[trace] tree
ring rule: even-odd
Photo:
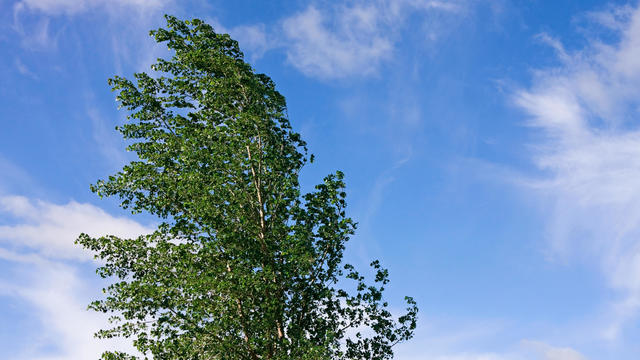
[[[90,309],[111,314],[111,327],[98,331],[97,338],[132,337],[135,348],[154,359],[391,359],[394,344],[412,338],[418,308],[412,298],[406,297],[407,313],[395,320],[382,296],[389,273],[375,260],[372,265],[376,276],[372,284],[342,260],[346,242],[357,226],[345,213],[345,186],[341,171],[330,175],[310,193],[301,194],[298,175],[303,165],[313,160],[300,136],[293,131],[287,116],[285,100],[268,76],[256,73],[245,61],[237,43],[226,34],[219,34],[202,20],[182,21],[167,15],[167,27],[150,32],[157,42],[166,43],[174,55],[170,60],[160,59],[151,67],[155,74],[135,73],[135,82],[118,76],[108,80],[121,106],[129,111],[127,124],[117,128],[130,143],[128,148],[139,156],[116,174],[91,186],[99,196],[118,196],[122,206],[136,213],[145,212],[158,216],[162,222],[153,233],[128,240],[111,236],[94,238],[82,233],[76,242],[93,252],[102,265],[96,270],[101,277],[114,280],[105,290],[105,297],[89,304]],[[102,359],[136,359],[131,355],[116,351],[104,353]]]

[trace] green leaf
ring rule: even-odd
[[[160,59],[151,67],[158,75],[154,77],[146,73],[135,73],[133,82],[117,75],[108,81],[120,106],[128,111],[128,122],[117,128],[139,159],[124,166],[122,170],[90,187],[99,196],[116,196],[131,213],[150,213],[162,220],[155,232],[129,240],[111,236],[95,238],[82,234],[75,242],[94,253],[102,265],[97,270],[98,275],[113,282],[104,289],[104,297],[89,304],[90,309],[111,314],[112,327],[98,331],[99,338],[128,337],[142,354],[158,359],[391,359],[393,345],[412,338],[418,312],[414,299],[407,297],[407,313],[394,320],[382,295],[389,275],[377,260],[371,263],[375,274],[373,286],[350,265],[342,263],[344,249],[357,224],[346,215],[344,174],[338,171],[325,177],[312,193],[301,194],[298,176],[305,163],[313,161],[300,135],[294,132],[288,119],[285,100],[267,75],[254,73],[234,40],[199,19],[184,21],[166,15],[167,26],[150,32],[157,42],[166,44],[173,54],[171,59]],[[116,351],[104,353],[103,359],[136,359],[132,356]]]

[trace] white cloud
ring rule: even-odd
[[[14,270],[0,273],[0,295],[9,296],[18,298],[34,319],[38,320],[41,326],[38,332],[29,335],[32,341],[27,348],[18,350],[15,360],[74,360],[97,359],[103,351],[114,348],[131,351],[131,343],[123,339],[101,340],[93,338],[93,334],[108,323],[106,316],[86,310],[87,305],[98,291],[97,286],[92,286],[78,275],[79,269],[76,264],[67,264],[62,262],[48,260],[38,255],[24,255],[0,248],[0,262],[7,262]],[[12,272],[20,274],[19,279],[11,277]]]
[[[226,30],[221,26],[215,26],[218,30],[229,33],[240,42],[242,48],[250,53],[252,61],[258,59],[267,51],[277,48],[284,50],[290,63],[306,75],[327,79],[376,74],[382,63],[392,58],[396,44],[399,40],[399,32],[403,27],[408,17],[418,14],[423,20],[417,31],[423,33],[425,41],[437,39],[439,33],[446,31],[448,26],[440,23],[442,14],[461,15],[467,7],[466,0],[437,1],[433,0],[378,0],[369,2],[365,1],[330,3],[322,7],[310,5],[305,10],[283,19],[274,31],[267,31],[265,24],[240,25]],[[55,48],[58,34],[52,33],[48,17],[64,15],[73,16],[95,10],[104,11],[115,19],[137,14],[138,18],[130,23],[144,22],[149,19],[149,12],[167,8],[172,0],[22,0],[14,5],[14,28],[23,37],[25,46],[34,49]],[[23,26],[21,22],[22,13],[47,15],[37,21],[37,29]],[[128,50],[122,50],[119,42],[128,39],[120,36],[114,42],[114,54],[119,55],[126,54]]]
[[[587,360],[588,358],[559,339],[549,339],[548,335],[556,331],[545,331],[545,339],[530,340],[526,338],[520,338],[515,333],[522,333],[522,325],[502,320],[484,320],[462,321],[449,318],[442,318],[435,314],[423,314],[414,338],[410,341],[398,345],[395,351],[395,358],[405,360],[571,360]],[[554,338],[558,336],[549,335]]]
[[[57,33],[52,34],[50,28],[50,18],[43,18],[36,21],[31,26],[25,26],[20,22],[19,11],[16,11],[14,15],[14,29],[20,36],[22,40],[22,45],[27,48],[34,50],[37,49],[51,49],[56,47],[58,35]],[[16,7],[17,10],[22,8]]]
[[[24,9],[28,9],[34,11],[38,11],[50,15],[75,15],[97,7],[112,6],[128,6],[143,9],[152,9],[160,7],[167,3],[169,0],[23,0],[15,4],[16,11],[20,11]]]
[[[640,11],[613,8],[606,12],[589,14],[589,18],[597,20],[591,25],[616,31],[620,41],[612,44],[591,37],[589,46],[579,51],[566,51],[560,42],[547,35],[540,37],[558,51],[561,67],[536,71],[533,86],[516,93],[515,101],[530,117],[529,124],[540,132],[543,138],[535,147],[534,158],[535,164],[545,175],[544,179],[529,182],[548,199],[549,219],[550,255],[567,259],[573,256],[587,257],[598,262],[608,280],[609,285],[623,295],[623,299],[612,307],[611,319],[603,335],[615,339],[626,321],[637,315],[640,303],[640,100],[637,95],[640,91]]]
[[[584,355],[572,348],[568,347],[556,347],[540,341],[523,340],[516,346],[509,350],[488,352],[478,351],[460,351],[466,347],[464,343],[457,343],[446,349],[437,349],[438,344],[434,344],[437,350],[430,346],[428,348],[421,344],[420,348],[412,352],[404,352],[401,357],[403,360],[423,360],[427,359],[434,360],[588,360]]]
[[[284,25],[285,35],[293,42],[287,52],[288,60],[305,74],[327,77],[340,77],[351,74],[368,75],[376,70],[380,61],[389,58],[393,47],[392,41],[379,30],[379,18],[378,9],[372,6],[363,7],[345,8],[339,18],[338,31],[333,31],[327,28],[326,22],[329,17],[314,7],[310,7],[305,11],[285,20]]]
[[[17,359],[57,360],[67,359],[76,360],[96,358],[107,349],[116,349],[132,350],[131,344],[125,339],[103,340],[93,339],[93,333],[107,325],[106,315],[87,311],[86,306],[98,293],[99,288],[91,271],[87,272],[87,261],[92,255],[73,242],[82,231],[93,236],[112,234],[127,238],[151,232],[149,228],[129,219],[112,216],[94,205],[78,203],[74,201],[61,205],[19,196],[0,196],[0,216],[5,224],[0,226],[0,282],[0,295],[18,298],[31,315],[41,326],[38,332],[29,335],[36,341],[27,348],[18,350]],[[87,276],[80,276],[86,272]]]
[[[589,12],[585,14],[585,18],[588,20],[601,25],[612,30],[623,31],[626,24],[625,19],[629,17],[633,13],[634,9],[630,4],[619,6],[610,6],[607,11],[599,11]]]
[[[38,78],[37,75],[32,72],[19,58],[16,58],[14,63],[15,63],[16,68],[20,74],[31,78],[35,80],[39,79]]]
[[[244,25],[232,28],[229,33],[234,39],[238,41],[242,49],[250,51],[251,56],[254,60],[263,56],[265,52],[275,47],[276,45],[275,40],[268,36],[264,24],[255,24],[253,25]]]
[[[382,62],[392,57],[397,36],[396,31],[401,28],[408,14],[412,12],[421,13],[437,11],[441,12],[458,13],[463,9],[459,2],[449,1],[378,1],[343,4],[321,9],[312,5],[305,10],[287,18],[283,22],[284,40],[288,61],[305,74],[322,78],[339,78],[353,75],[358,76],[370,75],[376,72]]]
[[[52,19],[60,16],[74,17],[91,12],[100,12],[103,17],[98,25],[108,28],[110,34],[117,40],[115,46],[122,48],[118,50],[129,52],[124,47],[129,46],[139,50],[138,58],[143,58],[145,64],[150,63],[149,56],[153,62],[158,52],[152,51],[148,45],[138,40],[142,38],[151,41],[147,35],[151,22],[158,18],[162,11],[168,11],[174,0],[21,0],[13,5],[13,21],[12,28],[20,37],[25,48],[32,50],[55,50],[59,40],[69,35],[65,33],[67,26],[58,24],[52,26]],[[116,57],[123,54],[115,53]]]
[[[310,5],[302,11],[285,17],[279,22],[280,26],[269,29],[263,24],[243,25],[227,28],[215,19],[209,19],[217,31],[228,33],[240,43],[241,48],[249,53],[253,62],[271,49],[282,49],[286,54],[288,62],[306,75],[326,79],[373,75],[377,73],[381,64],[393,57],[396,44],[399,40],[399,31],[403,29],[407,18],[416,14],[421,17],[422,22],[418,31],[423,34],[425,41],[432,41],[448,28],[440,23],[444,15],[459,16],[465,13],[468,5],[466,0],[437,1],[433,0],[398,0],[394,1],[377,0],[373,1],[338,2]]]
[[[212,25],[217,33],[228,33],[233,39],[237,40],[241,49],[245,55],[249,55],[252,61],[259,59],[268,51],[280,47],[280,42],[278,34],[268,32],[267,27],[262,23],[258,23],[250,25],[240,25],[230,28],[226,27],[217,18],[205,18],[203,20]]]
[[[515,360],[515,358],[509,355],[498,354],[496,353],[458,353],[460,354],[446,355],[439,356],[432,358],[435,360]]]
[[[534,354],[536,355],[535,359],[542,360],[587,360],[584,356],[575,350],[571,348],[565,347],[554,347],[539,341],[535,341],[525,340],[521,342],[525,348],[529,348],[533,350]]]
[[[96,206],[79,203],[72,201],[63,205],[59,205],[37,200],[32,200],[19,196],[0,196],[0,214],[5,218],[10,217],[16,219],[15,225],[0,225],[0,246],[10,247],[15,249],[33,251],[50,258],[63,259],[88,259],[92,256],[74,243],[78,235],[82,232],[95,236],[110,234],[125,237],[134,237],[138,235],[151,232],[152,230],[136,222],[126,218],[112,216]]]

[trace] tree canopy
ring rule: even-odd
[[[91,187],[99,196],[116,196],[124,208],[157,216],[162,222],[153,233],[130,239],[81,235],[76,243],[94,252],[101,265],[97,274],[112,281],[102,298],[91,303],[90,309],[111,314],[111,326],[96,333],[101,338],[130,337],[143,358],[168,359],[391,359],[394,345],[411,338],[416,325],[417,307],[412,298],[406,296],[407,312],[396,318],[382,296],[389,274],[376,260],[372,262],[374,278],[370,283],[352,266],[343,262],[345,245],[357,226],[345,213],[345,185],[341,171],[329,175],[311,192],[302,194],[298,177],[303,166],[313,161],[301,136],[292,130],[284,98],[267,75],[255,73],[230,35],[217,33],[202,20],[183,21],[166,15],[167,26],[150,32],[157,42],[166,44],[173,55],[170,59],[157,59],[150,74],[136,72],[134,81],[118,76],[109,80],[120,105],[128,111],[128,121],[118,129],[138,157],[115,174]],[[103,354],[103,359],[137,359],[135,355],[114,350]]]

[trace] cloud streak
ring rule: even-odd
[[[515,104],[525,111],[529,119],[528,124],[541,135],[541,140],[534,145],[533,160],[544,178],[529,181],[530,185],[542,194],[549,209],[548,228],[551,256],[564,259],[584,257],[594,260],[603,271],[610,287],[624,298],[611,307],[610,320],[601,335],[612,340],[618,336],[626,321],[636,316],[640,307],[640,151],[639,102],[637,97],[640,85],[640,9],[625,7],[589,14],[589,24],[596,34],[600,30],[614,31],[618,40],[613,43],[603,41],[596,37],[590,38],[588,46],[577,51],[567,51],[560,41],[548,35],[540,35],[540,39],[556,50],[560,63],[558,67],[536,71],[533,85],[517,92],[514,97]]]
[[[124,237],[131,237],[151,232],[151,229],[129,219],[112,216],[94,205],[78,203],[74,201],[61,205],[19,196],[0,196],[0,217],[10,220],[13,225],[0,225],[0,260],[9,270],[0,274],[0,295],[18,298],[28,308],[33,318],[41,324],[40,332],[30,335],[36,341],[27,348],[17,349],[17,359],[57,360],[68,359],[75,360],[98,358],[102,352],[110,348],[131,349],[129,342],[121,339],[104,341],[93,338],[93,333],[107,324],[107,319],[104,315],[86,311],[86,307],[100,286],[92,277],[88,279],[80,274],[87,272],[87,261],[91,258],[90,254],[74,244],[75,239],[82,231],[96,236],[113,234]]]
[[[400,33],[405,27],[408,18],[415,16],[421,17],[419,32],[423,33],[424,42],[431,42],[448,29],[441,21],[444,17],[463,17],[470,6],[466,0],[439,1],[435,0],[376,0],[332,3],[325,6],[310,5],[300,12],[282,18],[274,25],[268,28],[262,23],[236,26],[227,30],[222,26],[215,27],[222,31],[227,31],[240,41],[243,47],[250,52],[254,60],[261,57],[267,51],[277,49],[284,51],[288,62],[307,76],[323,79],[372,76],[377,74],[382,64],[392,59],[397,45],[401,38]],[[34,49],[55,48],[56,36],[51,34],[49,16],[75,16],[92,11],[102,10],[111,15],[130,17],[132,10],[140,15],[138,21],[148,19],[148,13],[168,8],[173,2],[169,0],[22,0],[14,5],[14,27],[24,39],[25,46]],[[22,14],[35,14],[46,15],[39,21],[37,30],[27,29],[21,22]],[[115,49],[115,54],[122,51]]]
[[[320,9],[312,4],[304,10],[283,20],[282,25],[288,62],[306,75],[325,79],[340,78],[351,76],[365,76],[375,74],[382,63],[392,58],[399,31],[406,18],[412,13],[424,15],[435,12],[451,14],[453,16],[461,14],[465,8],[461,2],[403,0],[394,2],[381,1],[346,3]]]
[[[85,260],[90,259],[90,255],[73,243],[81,231],[96,236],[111,234],[123,237],[134,237],[141,234],[150,233],[151,229],[124,217],[116,217],[93,205],[79,203],[72,201],[63,205],[59,205],[37,200],[33,200],[20,196],[0,196],[0,214],[6,218],[11,218],[15,220],[14,225],[0,225],[0,246],[24,252],[34,252],[49,258],[62,259]]]
[[[18,2],[14,6],[14,11],[21,11],[26,9],[43,13],[50,15],[76,15],[98,7],[128,6],[144,10],[155,9],[167,4],[168,0],[23,0]]]
[[[0,262],[8,262],[15,273],[20,274],[18,281],[7,273],[0,275],[0,295],[9,296],[20,299],[33,318],[40,323],[40,331],[28,335],[32,340],[28,347],[17,350],[16,359],[21,360],[80,360],[98,358],[103,351],[114,348],[125,349],[132,349],[131,344],[123,339],[105,340],[94,339],[93,334],[108,323],[105,315],[87,311],[86,306],[91,300],[89,294],[98,292],[97,286],[92,286],[78,274],[82,270],[75,264],[49,260],[38,255],[23,255],[0,248]]]

